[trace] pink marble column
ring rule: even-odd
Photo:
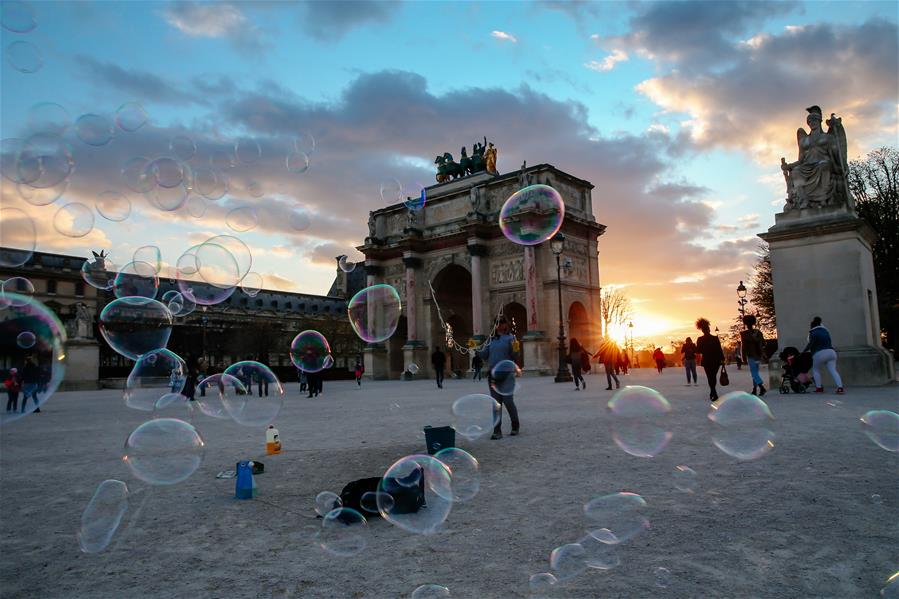
[[[528,333],[539,329],[538,324],[537,297],[537,280],[535,251],[534,246],[524,246],[524,263],[526,294],[527,326]]]
[[[481,263],[481,255],[471,254],[471,277],[472,279],[471,292],[473,328],[473,335],[483,335],[483,307],[482,286]]]
[[[418,340],[417,329],[417,298],[415,282],[415,267],[407,262],[405,270],[405,309],[407,320],[407,342]]]

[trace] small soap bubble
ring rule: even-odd
[[[669,569],[662,567],[658,567],[654,569],[655,585],[659,588],[667,588],[672,584],[673,577]]]
[[[360,499],[360,506],[365,512],[374,513],[379,513],[378,505],[384,506],[385,510],[390,511],[393,507],[394,499],[390,494],[381,492],[365,492]]]
[[[529,589],[531,599],[549,599],[549,595],[559,580],[551,573],[545,572],[531,575],[529,579]]]
[[[72,121],[69,112],[62,106],[56,103],[50,102],[41,102],[35,104],[30,108],[27,116],[28,126],[29,130],[35,133],[44,134],[58,138],[64,134],[71,125]]]
[[[107,190],[99,194],[95,201],[95,207],[100,216],[110,221],[117,222],[124,221],[130,215],[132,206],[130,201],[127,196],[117,191]]]
[[[278,378],[268,366],[254,361],[241,361],[229,366],[223,373],[234,377],[241,381],[247,389],[247,395],[227,395],[223,397],[223,403],[231,418],[237,423],[244,426],[263,427],[273,423],[283,407],[284,390]]]
[[[83,264],[81,270],[82,277],[86,283],[98,289],[105,290],[112,289],[115,279],[117,271],[117,267],[108,257],[95,254],[93,259],[87,259]]]
[[[675,487],[680,491],[691,494],[695,493],[698,483],[696,472],[690,467],[683,465],[677,465],[673,473]]]
[[[158,418],[146,422],[137,427],[127,438],[123,455],[123,460],[129,468],[134,476],[152,485],[171,485],[185,480],[195,472],[202,462],[205,450],[204,441],[194,426],[182,420],[171,418]]]
[[[537,245],[553,237],[559,230],[565,215],[565,206],[561,195],[553,188],[547,185],[538,184],[526,187],[518,191],[508,198],[500,211],[499,220],[500,228],[505,237],[514,243],[522,245]]]
[[[190,160],[196,154],[196,144],[192,139],[186,136],[179,135],[171,138],[169,145],[169,148],[173,154],[181,160],[184,161]]]
[[[315,510],[318,515],[323,517],[331,511],[342,507],[342,501],[338,495],[330,491],[322,491],[315,497]]]
[[[863,429],[868,438],[878,446],[887,451],[894,452],[899,452],[899,414],[886,410],[873,410],[864,414],[861,419]]]
[[[44,64],[42,54],[33,44],[23,41],[16,41],[11,43],[6,47],[5,54],[9,65],[15,70],[24,74],[33,74],[40,70]]]
[[[453,404],[451,410],[453,418],[452,425],[455,431],[461,436],[471,441],[476,440],[492,433],[495,425],[499,422],[500,412],[500,405],[492,397],[482,394],[470,394],[457,399]]]
[[[610,570],[620,565],[620,559],[618,553],[617,545],[619,541],[605,529],[598,531],[591,531],[577,542],[584,549],[584,553],[583,557],[586,567],[601,570]],[[611,539],[615,539],[615,543],[606,542]]]
[[[205,198],[199,195],[191,194],[185,204],[188,213],[191,217],[199,219],[205,215],[207,207]]]
[[[9,306],[20,307],[32,301],[35,291],[33,283],[28,278],[16,276],[5,280],[0,283],[0,309]]]
[[[244,188],[247,193],[250,197],[257,198],[261,198],[264,194],[263,185],[258,181],[254,180],[250,180],[245,183]]]
[[[130,262],[121,267],[113,283],[113,291],[115,296],[129,303],[143,303],[147,300],[154,300],[158,294],[159,280],[156,268],[148,262],[140,261],[136,262]]]
[[[301,152],[310,155],[315,151],[316,146],[316,142],[312,134],[307,132],[300,132],[294,139],[294,151]]]
[[[286,157],[286,165],[287,171],[293,174],[300,174],[304,173],[309,169],[310,159],[306,153],[302,152],[291,152]]]
[[[251,206],[243,206],[231,210],[226,217],[226,223],[231,230],[241,233],[252,230],[257,226],[258,220],[256,209]]]
[[[205,396],[201,393],[195,400],[201,412],[205,415],[216,419],[229,420],[231,416],[225,405],[226,398],[246,396],[249,391],[240,380],[233,376],[223,373],[211,375],[200,381],[199,387],[206,390]]]
[[[420,370],[419,366],[415,363],[411,363],[406,367],[406,371],[411,374],[414,375],[418,374]]]
[[[356,266],[355,262],[349,260],[347,256],[343,255],[338,258],[338,265],[341,271],[346,273],[350,273],[354,270]]]
[[[307,211],[303,209],[295,209],[290,214],[288,218],[291,228],[300,232],[304,231],[310,227],[311,223],[310,217]]]
[[[586,553],[582,545],[578,543],[572,543],[560,546],[554,549],[550,556],[550,568],[558,580],[562,582],[570,580],[585,572],[587,568],[586,561]]]
[[[148,119],[147,113],[139,103],[133,102],[129,102],[120,106],[116,112],[116,124],[121,131],[130,132],[134,132],[140,129],[147,123]]]
[[[447,498],[452,496],[451,474],[445,464],[433,457],[424,455],[409,455],[395,462],[385,473],[380,483],[378,491],[392,496],[389,503],[378,503],[379,512],[383,518],[392,524],[412,533],[421,534],[431,534],[437,532],[450,513],[453,501]],[[407,502],[395,503],[392,499],[396,493],[402,493],[403,489],[417,486],[423,493],[424,504],[428,508],[410,511]]]
[[[84,204],[76,202],[72,202],[61,206],[56,213],[53,220],[54,228],[61,234],[67,237],[74,238],[80,238],[89,234],[93,229],[95,221],[93,211]]]
[[[252,139],[245,138],[237,141],[234,148],[234,154],[238,162],[244,164],[255,164],[261,158],[262,150],[258,142]]]
[[[251,297],[255,297],[261,290],[263,286],[263,279],[261,275],[255,272],[249,272],[241,281],[240,286],[242,291]]]
[[[290,350],[290,358],[295,367],[307,373],[316,373],[328,368],[328,360],[331,356],[331,348],[326,338],[316,330],[305,330],[298,334],[291,343]]]
[[[368,343],[377,343],[385,341],[391,337],[396,330],[401,313],[401,303],[399,294],[393,286],[385,284],[378,284],[363,289],[355,294],[348,304],[347,310],[350,322],[358,337]]]
[[[151,162],[148,158],[142,157],[135,157],[126,161],[122,166],[121,173],[124,184],[132,191],[139,193],[147,193],[156,187],[156,180],[148,166]]]
[[[382,200],[388,204],[392,204],[400,202],[403,200],[403,186],[397,179],[388,179],[380,183],[380,193]]]
[[[514,394],[517,388],[517,379],[521,374],[521,370],[515,362],[510,360],[502,360],[494,366],[490,374],[490,386],[493,391],[502,396],[510,396]]]
[[[887,579],[886,584],[880,591],[880,596],[886,599],[899,599],[899,570]]]
[[[17,164],[17,175],[21,182],[31,187],[40,189],[57,187],[68,179],[75,168],[75,162],[69,144],[60,137],[62,133],[53,132],[49,133],[42,132],[31,136],[23,141]]]
[[[124,396],[125,404],[131,408],[149,412],[153,411],[159,399],[166,394],[180,394],[185,386],[187,378],[187,364],[180,356],[167,349],[159,349],[144,354],[137,359],[126,381]]]
[[[609,540],[614,536],[620,542],[624,542],[636,536],[650,527],[649,520],[640,512],[646,505],[645,501],[640,495],[628,492],[620,492],[595,498],[584,505],[584,514],[599,528],[607,529],[613,536],[604,539],[598,536],[598,540]]]
[[[476,458],[469,453],[461,449],[453,447],[437,450],[435,457],[449,468],[451,476],[450,494],[449,499],[456,502],[462,502],[469,501],[477,495],[480,487],[480,466]],[[439,444],[434,443],[435,450]]]
[[[114,136],[115,132],[114,124],[107,118],[103,116],[94,114],[84,114],[78,118],[75,124],[75,133],[79,140],[88,145],[95,146],[102,146],[108,144]]]
[[[27,33],[33,30],[37,25],[34,11],[30,4],[16,0],[5,0],[0,6],[0,11],[2,26],[9,31],[16,33]]]
[[[194,170],[193,175],[192,189],[206,199],[212,201],[216,201],[222,198],[230,190],[230,185],[228,177],[222,170],[210,167],[199,167]]]
[[[451,594],[448,588],[444,586],[436,584],[426,584],[418,587],[414,590],[411,596],[411,599],[451,599]]]
[[[128,509],[128,499],[129,493],[126,483],[116,480],[105,480],[97,487],[92,498],[82,514],[80,528],[76,536],[82,551],[86,553],[98,553],[107,548]]]
[[[322,527],[318,540],[321,547],[332,555],[340,557],[349,557],[357,554],[365,549],[367,542],[367,520],[362,514],[351,508],[341,507],[328,512],[323,516]]]
[[[33,348],[36,343],[36,337],[34,333],[30,331],[22,331],[16,338],[16,342],[17,346],[23,349],[29,349]]]
[[[876,505],[880,505],[883,503],[883,499],[881,495],[877,494],[873,494],[871,497],[871,501]]]
[[[150,265],[157,274],[161,272],[163,262],[162,261],[162,253],[158,246],[151,245],[147,245],[139,247],[135,250],[132,256],[132,262],[137,263],[145,263]]]
[[[774,432],[769,428],[774,416],[765,402],[754,395],[741,391],[734,391],[722,397],[711,405],[708,418],[713,424],[714,429],[712,434],[713,444],[723,452],[742,461],[752,460],[762,457],[774,448]]]
[[[613,438],[617,446],[629,454],[637,457],[651,458],[663,451],[673,436],[670,430],[670,403],[656,390],[641,386],[627,386],[617,391],[608,403],[608,407],[612,415]]]

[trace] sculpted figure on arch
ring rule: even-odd
[[[847,147],[846,136],[840,120],[833,113],[826,123],[829,127],[825,133],[821,127],[823,118],[821,108],[817,106],[807,107],[809,132],[801,128],[797,132],[797,141],[799,153],[797,162],[787,163],[783,157],[780,165],[786,180],[788,197],[784,211],[813,207],[834,206],[845,206],[852,208],[851,198],[848,192],[848,165],[846,155]]]

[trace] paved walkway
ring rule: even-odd
[[[858,418],[869,409],[899,409],[899,387],[849,389],[847,395],[766,396],[775,417],[776,447],[759,461],[737,462],[710,443],[707,390],[683,385],[681,369],[668,369],[662,376],[646,369],[624,378],[624,383],[654,386],[671,401],[673,439],[655,459],[639,459],[623,452],[612,442],[604,376],[589,376],[586,393],[545,378],[523,378],[516,398],[522,419],[522,436],[460,444],[481,460],[482,490],[473,501],[455,506],[442,532],[427,538],[412,535],[376,519],[369,524],[368,547],[357,557],[334,558],[313,543],[313,497],[322,490],[337,491],[351,479],[380,475],[397,458],[423,450],[421,426],[448,424],[451,401],[465,394],[486,391],[486,384],[449,379],[441,392],[429,381],[402,382],[326,383],[324,395],[314,401],[301,396],[292,382],[277,424],[286,451],[265,459],[266,473],[258,477],[259,499],[240,502],[233,499],[234,480],[215,480],[215,473],[263,453],[265,432],[197,415],[193,420],[208,444],[204,463],[190,479],[176,486],[150,488],[131,478],[120,458],[124,438],[148,416],[125,407],[117,391],[60,393],[41,411],[0,430],[0,595],[4,598],[317,598],[406,598],[422,583],[447,585],[455,599],[527,597],[529,575],[548,570],[552,548],[581,539],[587,526],[581,506],[593,497],[619,491],[637,492],[645,497],[652,529],[620,547],[621,566],[609,571],[591,570],[558,588],[553,597],[584,598],[637,597],[720,598],[875,597],[884,580],[899,568],[899,454],[878,449],[861,431]],[[81,554],[75,536],[82,512],[98,483],[107,478],[124,479],[134,492],[131,509],[106,553]],[[674,489],[673,470],[682,463],[698,472],[698,491],[691,496]],[[732,370],[732,389],[752,387],[746,371]],[[658,589],[653,571],[662,566],[672,573],[670,586]]]

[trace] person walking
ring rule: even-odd
[[[691,375],[693,385],[698,385],[697,379],[696,360],[696,346],[691,337],[687,337],[681,351],[683,358],[684,367],[686,372],[687,386],[691,385]]]
[[[256,377],[257,381],[258,395],[260,398],[263,397],[263,393],[264,391],[264,396],[268,397],[268,389],[269,381],[264,375],[260,374]],[[269,363],[267,357],[260,357],[259,363],[267,368],[269,367]]]
[[[446,356],[443,352],[440,347],[437,347],[431,356],[431,362],[435,372],[437,387],[443,389],[444,372],[446,361]]]
[[[21,414],[26,411],[28,399],[31,398],[35,406],[34,412],[39,413],[40,411],[38,396],[38,389],[40,382],[40,371],[32,356],[27,356],[22,373],[22,388],[23,392]]]
[[[653,358],[656,364],[657,370],[661,375],[665,366],[665,360],[664,355],[660,347],[657,347],[653,353]]]
[[[358,387],[362,387],[361,386],[362,375],[364,374],[364,368],[363,364],[361,360],[357,359],[354,370],[355,379]]]
[[[18,398],[21,388],[21,383],[18,376],[18,370],[15,368],[11,368],[8,373],[8,375],[4,382],[4,386],[6,390],[8,397],[6,408],[6,412],[16,412],[18,408]]]
[[[606,390],[612,390],[612,380],[615,381],[616,388],[620,388],[620,383],[615,370],[616,364],[618,363],[620,351],[614,341],[610,340],[606,340],[602,344],[599,351],[593,356],[603,363],[604,368],[607,380],[607,386]]]
[[[582,369],[589,361],[584,359],[585,351],[576,338],[572,338],[570,344],[568,359],[570,363],[576,391],[580,391],[580,384],[586,391],[586,383],[582,374]]]
[[[757,320],[756,316],[750,314],[744,316],[742,320],[747,329],[740,332],[740,344],[742,351],[742,356],[738,355],[737,359],[743,358],[747,363],[750,371],[753,384],[752,394],[760,397],[765,395],[766,391],[763,381],[759,373],[759,362],[764,359],[764,352],[765,340],[762,332],[755,328]]]
[[[704,334],[696,341],[696,352],[701,355],[701,363],[707,377],[710,393],[710,401],[716,401],[718,397],[716,386],[718,371],[721,367],[724,361],[724,354],[719,337],[712,335],[710,331],[710,322],[701,316],[696,322],[696,328]]]
[[[307,374],[302,369],[298,369],[298,380],[300,388],[300,392],[302,393],[307,391],[307,387],[308,381]]]
[[[620,367],[620,371],[625,375],[629,374],[630,360],[627,351],[620,351],[619,347],[617,365]],[[616,346],[617,349],[617,343]]]
[[[195,367],[189,367],[184,387],[182,394],[190,401],[195,401],[195,394],[196,390],[198,373]]]
[[[482,377],[483,360],[477,352],[476,352],[472,359],[472,367],[474,372],[472,380],[476,380],[480,381]]]
[[[500,406],[491,440],[497,440],[502,438],[502,409],[504,405],[511,420],[511,436],[517,436],[520,431],[520,423],[517,408],[514,402],[514,393],[506,395],[498,393],[493,376],[493,371],[496,365],[505,360],[510,360],[517,363],[516,341],[514,336],[509,333],[509,324],[505,317],[500,317],[496,326],[496,337],[478,353],[486,361],[488,369],[488,381],[491,396]]]
[[[826,368],[837,386],[836,393],[843,394],[844,390],[841,378],[836,368],[837,355],[833,347],[831,337],[828,330],[822,324],[822,319],[816,315],[811,322],[808,343],[803,351],[809,351],[812,355],[813,364],[812,373],[817,393],[824,393],[821,371],[822,367]]]
[[[316,397],[320,394],[322,387],[322,376],[321,372],[311,373],[311,372],[307,374],[308,391],[308,398],[312,398]]]

